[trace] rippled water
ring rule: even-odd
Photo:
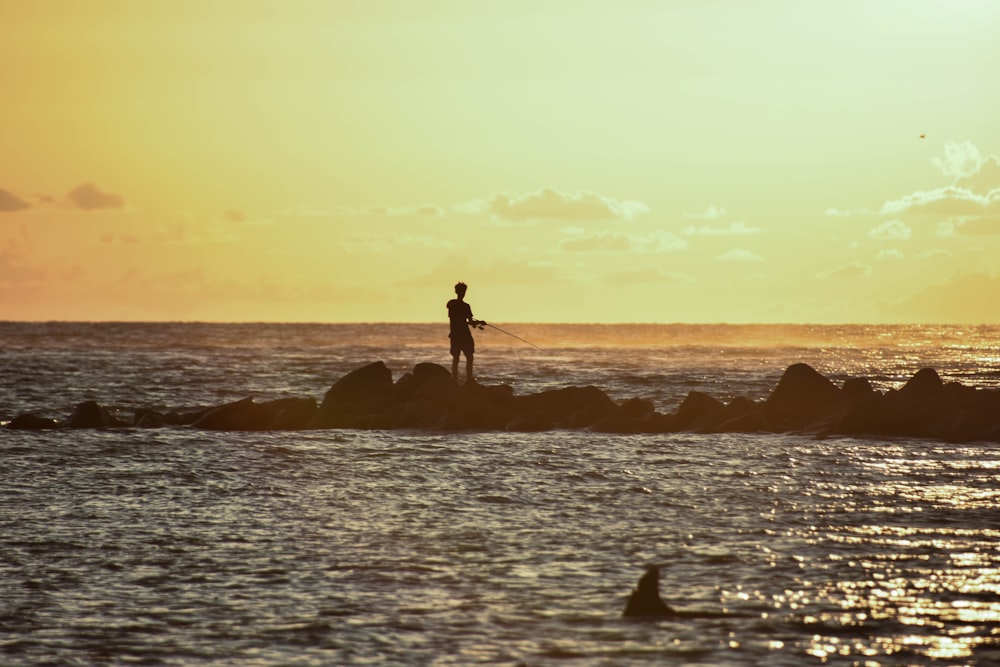
[[[643,665],[990,665],[1000,663],[1000,450],[992,443],[948,444],[911,440],[810,439],[796,436],[683,434],[624,436],[580,432],[496,433],[363,432],[207,433],[184,429],[0,433],[0,664],[300,665],[409,664]],[[367,361],[384,358],[398,375],[418,361],[440,360],[439,328],[423,326],[409,339],[384,326],[262,325],[2,325],[0,420],[27,410],[64,417],[77,401],[92,398],[117,407],[199,405],[245,396],[319,396],[340,374]],[[478,337],[483,381],[510,381],[518,392],[592,381],[618,399],[643,395],[669,411],[693,387],[721,395],[765,396],[786,365],[804,359],[830,375],[863,374],[894,387],[924,364],[981,387],[997,378],[996,330],[954,328],[918,335],[899,329],[823,329],[818,333],[762,327],[714,330],[565,328],[524,325],[515,332],[546,348],[525,350],[497,337]],[[620,617],[628,592],[649,563],[662,564],[661,594],[684,618],[634,622]]]

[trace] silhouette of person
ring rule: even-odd
[[[448,301],[447,306],[450,323],[450,350],[453,358],[452,365],[452,376],[457,382],[458,378],[458,367],[461,354],[465,354],[466,362],[466,383],[474,382],[473,368],[474,352],[474,341],[470,328],[480,325],[480,322],[473,317],[471,305],[463,300],[467,290],[467,284],[459,282],[453,287],[458,298]]]

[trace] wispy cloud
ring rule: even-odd
[[[501,259],[490,262],[477,261],[475,265],[466,255],[451,255],[435,268],[422,275],[398,284],[409,287],[418,286],[433,286],[438,287],[451,285],[458,280],[463,280],[473,286],[476,281],[484,281],[492,284],[527,285],[534,287],[550,283],[559,277],[558,267],[550,261],[526,259]]]
[[[1000,187],[985,194],[977,194],[967,189],[955,186],[946,186],[928,191],[918,191],[898,199],[885,202],[879,212],[884,215],[917,214],[926,214],[940,216],[978,216],[990,213],[996,213],[1000,204]]]
[[[607,273],[604,278],[608,284],[619,287],[643,284],[677,284],[686,285],[695,283],[696,279],[687,273],[666,271],[657,267],[646,267],[636,269]]]
[[[559,245],[561,249],[568,252],[634,252],[653,253],[683,251],[689,247],[687,242],[671,233],[659,231],[644,235],[615,232],[600,232],[576,237],[565,240]]]
[[[446,214],[444,208],[436,204],[427,203],[418,205],[397,207],[395,206],[375,205],[359,208],[345,207],[319,208],[308,206],[296,207],[283,210],[279,215],[307,217],[328,217],[332,218],[378,216],[442,216]]]
[[[874,239],[884,241],[889,241],[906,240],[910,238],[913,230],[904,223],[897,219],[892,219],[877,226],[869,231],[868,236]]]
[[[551,188],[544,188],[535,192],[523,194],[495,194],[488,198],[457,205],[456,210],[465,213],[487,213],[498,219],[516,222],[548,220],[579,221],[606,220],[629,220],[640,214],[649,212],[649,207],[640,202],[619,200],[591,191],[567,193]]]
[[[701,213],[688,213],[686,212],[682,215],[686,218],[701,219],[718,219],[726,216],[727,212],[725,208],[714,206],[716,205],[709,205],[705,211]]]
[[[728,225],[719,227],[704,225],[696,226],[692,225],[687,227],[682,233],[689,236],[740,236],[756,234],[762,232],[760,228],[747,225],[745,221],[734,221]]]
[[[345,251],[351,253],[386,253],[406,246],[430,249],[451,249],[456,248],[456,244],[449,240],[427,235],[414,235],[410,234],[398,235],[376,234],[368,234],[364,235],[354,235],[344,239],[342,245]]]
[[[903,258],[903,253],[899,249],[895,248],[890,248],[888,249],[884,249],[879,251],[876,256],[876,259],[881,260],[887,259],[894,260],[898,260]]]
[[[748,250],[736,248],[738,249],[732,249],[714,258],[718,261],[755,262],[763,261],[762,257]]]
[[[821,278],[851,278],[866,277],[872,275],[872,267],[858,262],[852,262],[838,267],[828,272],[817,274]]]
[[[943,174],[956,180],[976,174],[989,158],[982,156],[978,148],[969,142],[958,143],[946,141],[944,151],[944,157],[935,157],[931,159],[932,164],[938,168]]]

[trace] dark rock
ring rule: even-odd
[[[632,419],[641,419],[646,417],[655,411],[655,405],[650,401],[645,399],[633,398],[622,403],[620,407],[623,416]]]
[[[316,401],[311,398],[288,398],[275,400],[260,407],[271,413],[271,417],[267,423],[266,430],[300,430],[306,428],[317,411]]]
[[[16,430],[32,430],[49,429],[58,427],[58,422],[53,419],[40,417],[33,414],[22,414],[11,420],[6,426],[6,428]]]
[[[486,386],[475,383],[468,383],[459,390],[457,405],[448,413],[448,418],[441,423],[442,428],[448,428],[447,424],[453,424],[458,428],[495,430],[504,428],[516,414],[516,401],[511,387],[504,385]]]
[[[263,426],[263,422],[256,414],[256,407],[251,396],[237,401],[210,408],[202,412],[192,424],[196,428],[212,430],[260,430]]]
[[[691,391],[682,402],[676,413],[675,425],[678,430],[693,430],[717,423],[724,411],[725,406],[722,402],[700,391]]]
[[[601,390],[593,386],[583,387],[569,387],[541,392],[536,394],[519,397],[516,402],[515,410],[524,413],[539,413],[554,426],[563,427],[583,428],[615,413],[621,408]],[[542,419],[524,420],[528,423],[541,423]],[[508,424],[508,430],[517,430],[512,428]]]
[[[761,406],[744,397],[737,397],[724,407],[717,423],[711,431],[721,433],[748,433],[763,432],[769,430],[768,421]]]
[[[377,421],[377,415],[388,407],[393,391],[392,373],[380,360],[352,371],[338,380],[326,393],[321,404],[309,421],[306,428],[373,428],[372,424]]]
[[[508,423],[505,428],[507,431],[528,432],[535,432],[549,430],[553,429],[555,425],[551,417],[540,410],[530,410],[517,413]]]
[[[636,587],[630,595],[622,615],[626,617],[664,617],[676,615],[674,611],[661,600],[659,593],[659,567],[653,566],[648,568],[645,574],[640,578]]]
[[[936,370],[932,368],[922,368],[909,380],[900,391],[900,395],[910,400],[925,399],[932,399],[940,394],[944,384]]]
[[[786,370],[776,387],[765,402],[764,412],[772,428],[776,431],[801,429],[828,416],[841,406],[841,394],[839,389],[828,379],[806,364],[799,363],[791,366]]]
[[[385,398],[391,393],[393,384],[391,372],[381,360],[367,365],[350,372],[338,380],[325,394],[320,410],[326,410],[337,404],[353,404],[373,398]]]
[[[109,410],[100,405],[95,401],[86,401],[77,405],[71,415],[66,422],[65,426],[71,428],[105,428],[121,426],[124,425],[114,417]]]
[[[133,426],[140,428],[160,428],[166,426],[169,422],[167,416],[150,409],[140,409],[135,412],[133,422]]]
[[[254,403],[251,396],[237,401],[205,410],[191,425],[196,428],[211,430],[234,430],[249,431],[272,430],[297,430],[305,427],[316,410],[315,399],[289,398],[278,399],[262,403]]]
[[[430,398],[437,399],[446,398],[451,399],[460,388],[451,375],[450,371],[438,364],[428,363],[419,363],[414,368],[413,372],[405,374],[394,385],[391,392],[392,401],[396,403],[423,398]]]
[[[870,382],[867,378],[849,378],[844,381],[841,391],[842,398],[845,400],[851,400],[864,399],[873,395],[876,393]]]
[[[555,429],[585,429],[605,433],[664,433],[682,431],[706,433],[787,431],[825,435],[896,436],[924,437],[959,442],[974,440],[1000,441],[1000,390],[968,387],[956,382],[944,383],[934,369],[921,369],[901,388],[880,393],[864,378],[847,378],[841,389],[806,364],[790,365],[764,403],[738,397],[726,404],[702,392],[691,391],[674,414],[660,414],[649,399],[633,398],[618,404],[596,386],[568,387],[517,397],[511,387],[456,383],[447,368],[433,363],[420,363],[394,383],[386,364],[377,362],[359,368],[342,377],[327,392],[319,408],[314,399],[284,398],[257,404],[250,397],[222,405],[163,413],[145,409],[137,410],[130,425],[147,428],[184,425],[216,430],[290,430],[308,428],[488,430],[535,431]],[[76,428],[103,428],[123,425],[112,412],[91,400],[78,405],[64,425]],[[52,428],[61,424],[26,413],[7,424],[8,429]]]
[[[846,396],[844,405],[836,412],[828,417],[820,430],[823,435],[862,435],[883,434],[891,432],[896,428],[892,425],[899,420],[887,409],[885,400],[882,395],[874,391],[868,392],[857,391]]]

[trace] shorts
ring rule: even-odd
[[[461,337],[451,336],[451,341],[450,348],[452,356],[459,356],[462,352],[468,357],[472,357],[474,354],[474,340],[471,335],[467,336],[459,336]]]

